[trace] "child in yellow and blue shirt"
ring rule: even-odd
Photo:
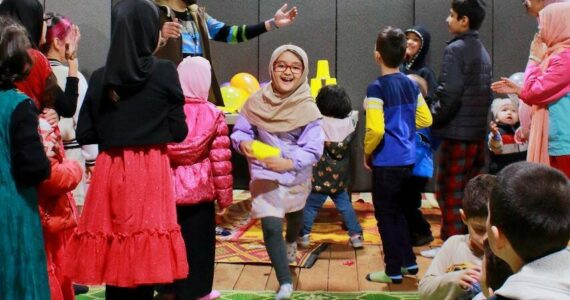
[[[365,155],[365,165],[372,170],[373,187],[372,192],[375,214],[381,236],[386,267],[384,271],[370,273],[365,277],[371,281],[389,283],[401,283],[404,273],[416,274],[418,270],[410,239],[408,227],[403,211],[407,207],[400,202],[405,183],[411,175],[416,160],[415,141],[416,128],[424,128],[431,125],[432,119],[428,106],[415,83],[399,71],[398,67],[402,63],[406,49],[406,37],[402,30],[388,27],[379,32],[376,43],[375,59],[381,70],[381,76],[368,86],[365,103],[366,115],[366,129],[364,145]]]

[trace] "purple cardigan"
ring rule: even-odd
[[[288,132],[280,133],[270,133],[260,128],[254,127],[244,116],[240,115],[237,120],[232,133],[231,138],[234,149],[242,155],[239,146],[241,142],[248,141],[256,139],[267,144],[280,148],[283,157],[290,159],[294,162],[294,169],[284,173],[279,173],[266,169],[256,159],[248,159],[250,171],[251,181],[262,179],[278,181],[280,185],[290,186],[294,186],[302,183],[310,179],[312,175],[312,167],[321,157],[323,152],[324,138],[324,134],[321,126],[322,120],[320,119]]]

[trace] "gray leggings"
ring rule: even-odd
[[[273,217],[267,217],[261,218],[264,242],[271,261],[276,273],[277,278],[280,285],[288,283],[292,283],[292,279],[289,266],[285,241],[289,243],[295,242],[303,224],[303,209],[298,211],[286,214],[285,216],[287,220],[286,238],[284,240],[282,235],[283,229],[283,218]]]

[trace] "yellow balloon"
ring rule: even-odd
[[[256,93],[255,92],[260,89],[260,85],[257,79],[252,75],[248,73],[238,73],[231,78],[230,85],[237,88],[241,88],[250,94]]]
[[[254,140],[251,145],[251,148],[253,152],[253,154],[257,160],[264,160],[265,158],[272,157],[278,157],[282,154],[279,148],[266,144],[257,140]]]
[[[240,109],[246,101],[249,96],[247,92],[242,89],[231,86],[226,86],[221,88],[222,98],[223,96],[224,105],[228,111],[232,112],[236,112]]]

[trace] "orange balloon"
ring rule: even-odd
[[[243,72],[235,75],[231,78],[230,85],[237,88],[241,88],[250,94],[256,93],[255,92],[260,89],[260,86],[258,80],[252,75],[248,73],[243,73]]]

